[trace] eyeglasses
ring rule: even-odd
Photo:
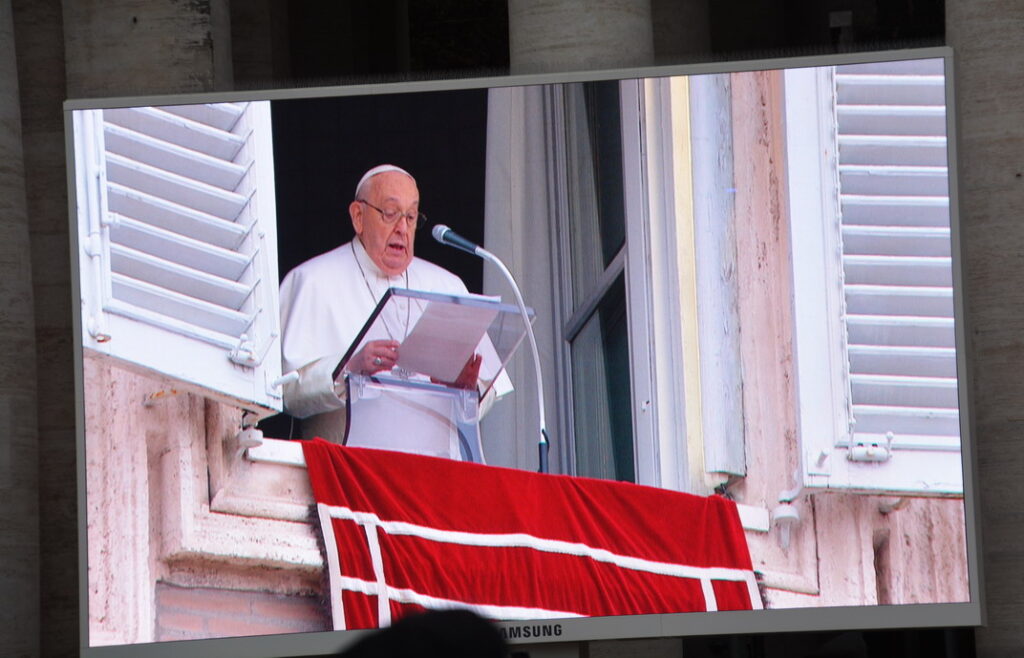
[[[400,217],[404,218],[408,226],[418,229],[426,223],[427,217],[422,213],[403,213],[402,211],[395,209],[385,211],[362,199],[356,199],[357,202],[362,203],[378,212],[386,224],[393,225]]]

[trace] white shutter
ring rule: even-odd
[[[161,374],[260,412],[281,409],[280,394],[271,384],[280,377],[276,247],[276,220],[269,102],[92,110],[76,112],[75,121],[84,334],[84,347]]]
[[[836,102],[844,276],[853,422],[852,445],[889,445],[891,453],[931,452],[932,472],[918,476],[940,490],[961,490],[960,433],[958,406],[946,142],[944,63],[941,59],[838,67],[836,71]]]
[[[838,184],[838,221],[833,223],[841,235],[829,240],[840,252],[827,278],[840,281],[841,298],[826,311],[840,316],[842,336],[831,335],[832,350],[839,350],[843,369],[843,399],[831,401],[833,412],[842,415],[846,425],[829,438],[804,424],[806,485],[851,490],[947,495],[963,492],[954,331],[943,59],[839,66],[834,71],[834,146],[824,148],[837,156],[822,170]]]

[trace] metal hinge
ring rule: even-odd
[[[848,460],[858,462],[885,462],[892,458],[892,445],[894,436],[892,432],[887,432],[880,441],[876,435],[870,436],[854,436],[848,454]]]
[[[241,334],[237,343],[234,348],[229,351],[228,357],[233,363],[252,368],[258,367],[264,360],[278,335],[276,332],[272,332],[267,340],[260,346],[245,333]]]
[[[229,353],[229,359],[236,364],[253,368],[259,365],[261,359],[258,353],[255,343],[250,339],[248,335],[243,333],[235,347]]]

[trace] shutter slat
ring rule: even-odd
[[[844,194],[840,196],[842,204],[850,206],[898,206],[906,208],[933,207],[937,208],[948,209],[949,201],[947,196],[907,195],[859,194]]]
[[[252,260],[252,256],[187,238],[166,230],[127,218],[123,218],[111,227],[111,241],[171,262],[178,263],[198,272],[204,272],[225,279],[236,281],[240,279]]]
[[[107,170],[108,180],[158,197],[167,199],[228,220],[236,218],[247,203],[247,198],[242,195],[131,160],[115,154],[109,153],[107,157]]]
[[[146,282],[158,287],[192,297],[234,311],[239,310],[252,291],[252,287],[188,268],[178,263],[159,258],[149,254],[119,245],[111,245],[111,268],[112,272]]]
[[[939,226],[868,226],[848,225],[843,227],[843,246],[846,253],[852,256],[922,256],[950,258],[949,229]]]
[[[911,74],[896,72],[882,72],[870,73],[862,71],[852,72],[847,72],[846,67],[839,67],[836,77],[838,86],[864,87],[866,86],[884,89],[893,88],[903,90],[925,87],[933,87],[944,88],[944,77],[940,74]]]
[[[918,195],[948,197],[948,167],[939,166],[863,165],[844,164],[839,167],[840,187],[846,194],[859,195],[874,194],[912,196]]]
[[[870,255],[909,256],[914,255],[934,257],[949,257],[951,252],[949,228],[943,227],[872,226],[845,225],[842,229],[844,252],[849,255]]]
[[[945,155],[946,140],[945,136],[927,135],[914,135],[878,133],[874,134],[841,134],[839,139],[840,147],[867,146],[875,146],[893,149],[907,149],[916,148],[941,149],[944,163]],[[843,159],[848,162],[848,158]]]
[[[940,75],[897,75],[875,74],[850,74],[836,73],[837,103],[843,105],[875,104],[880,105],[923,105],[928,106],[945,105],[945,90],[944,77]]]
[[[836,108],[838,128],[842,134],[907,135],[934,135],[943,133],[945,125],[945,106],[899,105],[841,105]]]
[[[854,413],[856,417],[855,432],[883,435],[889,432],[899,435],[911,434],[926,435],[957,436],[959,432],[959,414],[956,408],[902,407],[882,405],[854,405]]]
[[[879,285],[916,286],[939,287],[952,286],[951,258],[946,257],[871,255],[850,255],[843,258],[844,268],[847,283],[853,285],[860,284]]]
[[[855,117],[859,116],[870,117],[877,117],[886,121],[871,125],[880,129],[873,134],[904,134],[891,130],[894,121],[898,123],[900,118],[920,118],[925,117],[945,119],[945,108],[944,104],[928,105],[915,104],[911,105],[890,105],[874,103],[870,104],[838,104],[835,109],[840,116]],[[857,130],[843,130],[843,125],[839,124],[840,132],[849,133],[857,133]],[[941,129],[930,134],[944,133],[944,123]]]
[[[842,164],[880,165],[946,166],[946,137],[919,135],[839,135],[839,146],[841,150]]]
[[[951,317],[953,305],[952,287],[944,287],[874,285],[846,285],[847,312],[854,315],[899,315]]]
[[[245,173],[247,168],[236,164],[193,151],[123,127],[107,124],[105,128],[105,144],[108,152],[188,178],[202,181],[225,190],[235,190]]]
[[[956,377],[955,351],[951,348],[936,347],[865,345],[849,345],[850,368],[855,373],[932,377]]]
[[[871,62],[858,64],[843,65],[839,69],[844,75],[863,74],[888,75],[936,75],[940,76],[944,74],[944,63],[942,59],[917,59],[894,61]]]
[[[875,201],[862,197],[853,198],[851,203],[844,197],[841,204],[841,210],[844,222],[859,225],[891,226],[898,224],[921,227],[949,227],[949,211],[948,204],[913,205],[908,203]]]
[[[871,315],[850,314],[846,317],[850,344],[896,346],[955,347],[954,322],[952,318],[944,318],[913,316]]]
[[[881,405],[909,407],[938,407],[954,409],[958,408],[957,382],[956,378],[898,376],[894,375],[873,375],[855,374],[850,377],[856,404]]]
[[[231,337],[237,337],[246,332],[253,320],[249,315],[232,310],[116,273],[111,273],[112,292],[115,298],[139,308],[176,319],[187,318],[189,323]],[[159,345],[152,348],[159,349]]]
[[[150,135],[165,141],[214,157],[232,162],[245,142],[246,138],[154,107],[137,108],[104,110],[104,119],[108,122]]]
[[[246,109],[247,103],[218,103],[214,104],[167,106],[160,108],[165,111],[227,132],[231,132]]]
[[[147,224],[169,230],[205,243],[228,249],[235,249],[248,231],[247,227],[197,210],[183,205],[114,183],[108,183],[108,205],[111,212],[127,217],[138,219],[145,218]]]

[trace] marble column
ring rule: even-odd
[[[224,90],[232,87],[230,16],[228,0],[207,0],[160,2],[156,3],[145,0],[64,0],[63,5],[67,86],[68,98],[76,98]]]
[[[980,490],[980,516],[988,624],[976,632],[977,656],[984,658],[1020,656],[1024,645],[1024,626],[1020,623],[1024,572],[1024,430],[1024,379],[1020,374],[1024,345],[1024,170],[1024,30],[1024,5],[1018,0],[959,0],[946,3],[946,41],[954,50],[960,188],[960,220],[965,258],[965,296],[970,354],[978,481]]]
[[[62,103],[67,98],[130,96],[230,89],[232,84],[230,25],[227,0],[204,0],[155,3],[137,0],[12,0],[15,40],[0,35],[1,46],[17,45],[17,68],[22,82],[20,95],[3,92],[3,102],[20,103],[24,164],[23,205],[27,202],[28,241],[15,252],[31,262],[29,320],[34,319],[34,346],[31,339],[17,350],[18,358],[32,357],[31,383],[38,388],[38,405],[32,404],[31,421],[38,426],[38,477],[39,567],[31,576],[37,623],[30,633],[27,624],[16,631],[20,637],[32,637],[37,647],[24,655],[61,656],[79,653],[79,595],[77,491],[71,272],[69,267],[68,208]],[[17,79],[0,73],[5,88]],[[4,240],[2,249],[16,248],[13,240]],[[5,304],[4,318],[11,317],[11,304]],[[4,226],[16,215],[3,213]],[[5,275],[6,286],[16,278]],[[5,140],[11,131],[4,126]]]
[[[39,611],[38,578],[39,574],[38,447],[36,416],[36,364],[34,344],[34,312],[25,183],[18,71],[16,61],[12,4],[5,0],[0,5],[0,310],[0,475],[0,607],[4,612],[4,622],[0,627],[0,654],[7,656],[33,656],[39,654]]]
[[[509,23],[510,67],[513,74],[634,67],[654,64],[654,50],[650,0],[509,0]]]
[[[45,630],[38,636],[40,655],[69,655],[78,652],[78,565],[75,433],[73,388],[70,271],[68,237],[68,208],[63,115],[60,108],[66,96],[63,41],[62,10],[61,0],[12,0],[18,73],[22,83],[20,93],[25,179],[34,314],[38,401],[35,413],[38,429],[40,546],[39,573],[37,577],[40,628]]]

